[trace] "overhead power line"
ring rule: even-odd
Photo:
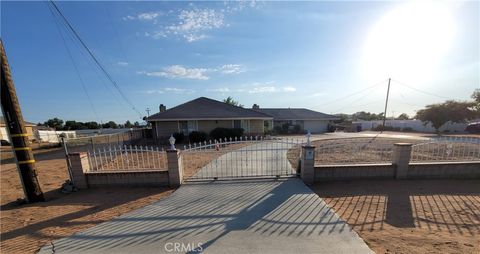
[[[441,98],[444,99],[452,99],[450,98],[436,94],[431,92],[425,91],[421,89],[416,88],[412,86],[410,86],[404,83],[394,79],[391,80],[397,83],[402,86],[406,87],[421,93],[435,97]]]
[[[80,83],[84,92],[85,93],[93,112],[95,116],[97,121],[101,121],[98,115],[92,100],[89,94],[83,79],[78,68],[76,63],[70,50],[63,35],[60,25],[55,16],[55,14],[50,5],[47,4],[52,15],[54,22],[55,23],[58,30],[63,43],[69,57],[74,67],[76,73],[80,81]]]
[[[58,13],[71,31],[80,43],[88,53],[95,63],[113,85],[124,100],[130,105],[132,110],[133,110],[137,113],[140,118],[144,117],[143,116],[136,108],[134,105],[123,92],[120,88],[116,81],[113,78],[106,70],[83,40],[79,35],[78,33],[63,14],[59,8],[55,3],[53,0],[50,0],[50,2],[54,8]]]
[[[326,103],[325,103],[315,106],[318,107],[326,105],[346,99],[351,97],[357,95],[361,94],[371,89],[380,85],[384,84],[387,80],[383,80],[380,82],[376,83],[373,85],[363,89],[357,91],[352,93],[345,96],[339,97]]]

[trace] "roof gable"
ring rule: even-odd
[[[204,97],[199,97],[199,98],[189,101],[167,110],[164,112],[157,113],[147,118],[147,121],[185,120],[190,119],[194,120],[199,119],[221,119],[244,118],[252,118],[271,119],[272,117],[261,112],[258,112],[253,110],[231,105],[215,100]]]

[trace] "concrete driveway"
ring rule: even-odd
[[[364,242],[344,221],[339,218],[330,207],[297,177],[274,179],[242,180],[185,183],[170,196],[155,203],[96,226],[88,230],[56,241],[51,245],[44,246],[39,253],[194,253],[198,252],[211,253],[373,253]],[[281,160],[286,163],[286,156],[277,157],[267,154],[258,162],[273,165],[271,160]],[[273,172],[285,168],[272,166]],[[239,168],[225,167],[233,171]],[[255,170],[254,165],[248,169]]]

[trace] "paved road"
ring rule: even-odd
[[[41,249],[41,253],[69,253],[195,253],[199,251],[207,253],[373,253],[359,236],[327,206],[325,202],[320,198],[298,178],[281,178],[276,179],[199,182],[185,184],[167,198],[72,236],[55,241],[53,246],[47,245]],[[267,164],[277,157],[273,154],[266,154],[262,162]],[[286,156],[279,157],[286,162]],[[270,170],[262,166],[260,170]]]

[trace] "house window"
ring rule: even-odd
[[[179,128],[179,132],[185,134],[183,135],[188,135],[189,133],[193,131],[197,131],[197,129],[198,125],[196,120],[193,120],[189,121],[179,121],[178,128]]]
[[[233,124],[234,126],[232,127],[237,128],[242,128],[242,121],[240,120],[234,120]]]

